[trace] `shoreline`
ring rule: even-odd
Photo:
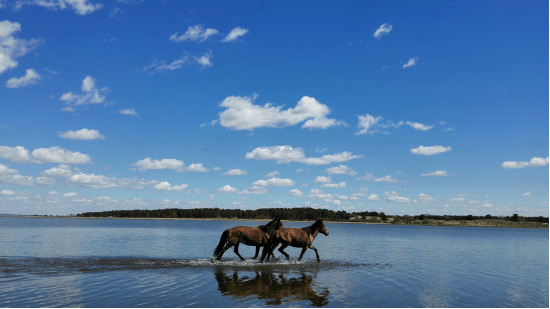
[[[323,221],[327,223],[360,224],[379,225],[420,226],[431,226],[454,227],[488,227],[511,228],[539,228],[548,229],[549,225],[542,225],[542,223],[538,222],[516,221],[518,222],[500,220],[496,223],[503,223],[501,224],[488,224],[485,220],[457,221],[431,220],[425,223],[421,221],[415,221],[409,224],[400,223],[384,222],[347,221]],[[249,219],[227,218],[154,218],[102,217],[87,217],[67,216],[15,215],[0,215],[0,217],[13,217],[36,218],[78,219],[94,219],[129,220],[183,220],[206,221],[268,221],[268,219]],[[287,222],[306,222],[304,223],[314,222],[314,220],[283,220]]]

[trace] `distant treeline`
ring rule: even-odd
[[[391,216],[384,213],[372,212],[358,212],[348,213],[345,211],[336,211],[325,209],[303,208],[299,208],[265,208],[254,210],[226,209],[212,208],[182,209],[175,208],[151,210],[116,210],[100,212],[88,212],[76,215],[79,217],[107,217],[130,218],[182,218],[205,219],[214,218],[235,219],[249,219],[266,220],[274,218],[279,218],[282,220],[287,220],[310,221],[320,219],[327,221],[352,221],[352,218],[365,217],[377,217],[386,222],[389,218],[398,218],[405,221],[430,219],[435,220],[460,220],[497,219],[513,221],[544,222],[549,223],[549,217],[523,217],[516,214],[512,216],[493,216],[489,215],[481,216],[466,215],[468,216],[448,215],[435,215],[423,214],[415,216]]]

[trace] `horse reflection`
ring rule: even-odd
[[[218,285],[218,289],[224,295],[232,296],[235,298],[246,298],[250,297],[265,300],[265,305],[279,305],[283,303],[292,301],[309,300],[312,306],[319,307],[326,306],[329,302],[328,298],[329,292],[328,288],[320,289],[320,292],[315,290],[315,276],[302,273],[300,277],[287,279],[281,274],[274,274],[270,272],[256,272],[254,277],[242,276],[240,277],[236,271],[232,276],[227,275],[223,272],[218,272],[215,274]]]

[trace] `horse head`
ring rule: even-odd
[[[326,236],[330,235],[328,230],[325,226],[321,219],[319,220],[317,220],[313,225],[314,229],[318,229],[320,233],[324,234]]]

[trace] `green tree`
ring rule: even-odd
[[[514,214],[512,217],[511,221],[519,221],[519,215],[518,214]]]

